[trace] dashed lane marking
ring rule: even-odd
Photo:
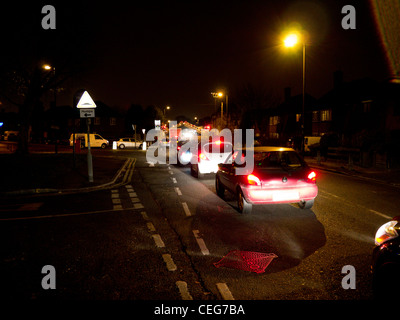
[[[152,236],[155,243],[157,247],[161,248],[165,247],[165,245],[160,235],[158,234],[153,234]]]
[[[168,270],[169,271],[176,271],[177,269],[177,267],[172,258],[170,254],[163,254],[162,257],[165,263]]]
[[[204,241],[199,235],[199,230],[193,230],[193,233],[198,244],[203,255],[208,255],[210,254],[208,249]]]
[[[184,211],[186,215],[187,216],[191,216],[191,213],[186,202],[182,202],[182,204]]]
[[[177,193],[180,197],[182,194],[182,193],[179,188],[180,187],[175,187],[176,194]]]
[[[235,300],[233,296],[226,283],[217,283],[216,285],[221,295],[224,300]]]
[[[156,230],[152,222],[147,222],[147,224],[146,224],[149,231],[150,232],[155,232]]]
[[[176,283],[176,287],[177,285],[179,291],[182,298],[182,300],[193,300],[193,298],[190,294],[188,288],[187,283],[183,281],[177,281]]]

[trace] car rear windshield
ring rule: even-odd
[[[214,142],[212,143],[208,143],[204,144],[203,148],[203,152],[204,151],[208,153],[232,153],[232,145],[231,143],[223,142]]]
[[[273,168],[284,167],[295,168],[303,166],[304,163],[300,157],[296,152],[292,151],[275,151],[271,152],[260,152],[254,153],[254,162],[255,166],[263,168]]]

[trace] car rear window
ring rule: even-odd
[[[208,143],[204,144],[203,149],[206,152],[211,153],[215,152],[220,153],[231,153],[232,151],[232,144],[224,142],[218,143],[214,142],[212,143]]]
[[[273,152],[267,152],[255,153],[254,158],[256,166],[264,168],[282,167],[292,167],[294,168],[303,166],[303,162],[297,153],[292,151],[275,151]]]

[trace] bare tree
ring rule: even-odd
[[[2,36],[3,49],[0,54],[0,98],[18,107],[20,129],[17,153],[22,154],[28,154],[28,139],[32,116],[40,105],[42,96],[50,90],[57,90],[69,78],[84,70],[84,63],[87,59],[87,43],[80,41],[85,33],[90,30],[81,24],[77,24],[71,18],[79,19],[78,14],[82,15],[83,11],[77,11],[73,8],[59,7],[57,18],[60,22],[56,30],[44,30],[41,25],[41,7],[36,1],[20,8],[15,7],[9,8],[1,23],[0,27],[4,32]],[[47,69],[43,68],[46,63],[49,67]],[[87,18],[81,20],[89,23]]]

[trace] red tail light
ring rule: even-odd
[[[247,180],[248,184],[253,185],[255,185],[260,186],[261,184],[260,179],[256,176],[252,174],[251,174],[247,176]]]
[[[307,177],[310,181],[315,182],[316,180],[316,173],[313,171],[309,173]]]

